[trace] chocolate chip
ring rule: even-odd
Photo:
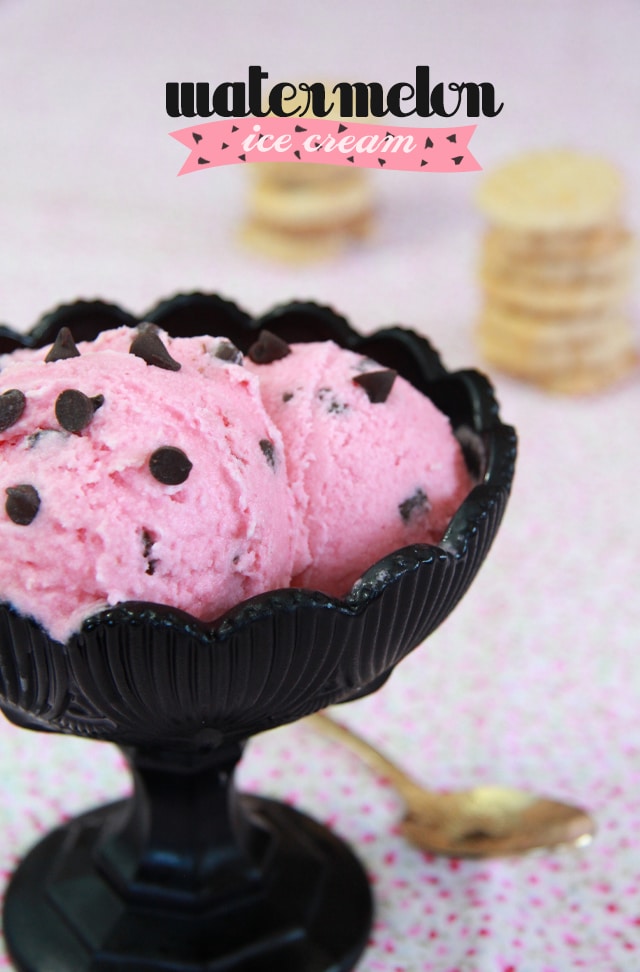
[[[361,386],[365,391],[371,403],[384,403],[387,399],[390,393],[397,375],[397,371],[390,369],[384,370],[365,372],[353,378],[353,382]]]
[[[285,403],[289,402],[294,396],[294,392],[284,392],[282,395],[282,401]]]
[[[104,397],[100,395],[90,398],[80,391],[75,389],[67,389],[58,396],[55,403],[55,415],[62,428],[75,434],[79,433],[90,424],[95,412],[104,402]]]
[[[157,564],[157,559],[150,558],[151,551],[155,543],[155,538],[146,528],[142,528],[141,535],[143,546],[143,557],[148,561],[145,573],[151,576],[155,573],[155,568]]]
[[[259,443],[261,449],[272,469],[275,469],[275,448],[273,443],[268,439],[261,439]]]
[[[45,358],[45,362],[49,363],[52,362],[80,356],[80,353],[77,348],[70,330],[66,327],[62,327],[59,331],[54,343]]]
[[[181,364],[171,357],[169,352],[163,343],[154,326],[149,325],[140,330],[132,342],[129,351],[142,359],[149,365],[172,371],[177,371],[181,369]]]
[[[291,350],[289,346],[285,341],[266,329],[263,329],[257,341],[252,344],[248,351],[248,355],[253,362],[257,364],[268,364],[274,361],[279,360],[289,355]]]
[[[228,361],[235,364],[241,364],[243,359],[241,351],[229,340],[222,340],[219,343],[214,353],[214,356],[224,361]]]
[[[431,509],[426,493],[419,487],[413,495],[401,503],[398,508],[402,519],[405,524],[408,524],[414,515],[426,513]]]
[[[3,393],[0,397],[0,432],[4,431],[17,422],[23,413],[26,403],[25,395],[20,391],[16,389],[12,389]]]
[[[326,408],[327,412],[333,414],[340,414],[346,411],[349,407],[347,403],[343,402],[336,398],[331,388],[323,387],[317,393],[318,397],[323,403],[327,403]]]
[[[143,544],[143,556],[147,559],[155,542],[155,538],[153,536],[146,528],[142,528],[141,533],[142,540]]]
[[[149,468],[155,479],[166,485],[178,485],[186,481],[192,468],[192,463],[180,448],[169,446],[164,446],[154,451],[149,460]]]
[[[40,497],[34,486],[27,484],[20,484],[6,489],[7,497],[5,509],[8,516],[16,525],[29,525],[37,515],[40,505]]]

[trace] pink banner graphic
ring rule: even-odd
[[[481,166],[467,148],[476,125],[447,128],[397,127],[357,122],[299,117],[284,118],[272,116],[260,119],[252,116],[244,118],[231,118],[184,128],[169,134],[191,150],[178,176],[222,165],[262,162],[312,163],[410,171],[437,172],[465,172],[481,170]]]

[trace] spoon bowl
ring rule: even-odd
[[[388,778],[405,802],[405,813],[400,826],[405,838],[424,852],[455,858],[488,858],[516,855],[542,848],[547,849],[564,845],[584,846],[590,842],[595,832],[595,824],[591,817],[579,807],[549,798],[501,785],[485,785],[462,791],[450,792],[434,792],[419,784],[370,744],[325,713],[317,713],[306,720],[309,725],[323,735],[346,746],[372,768]]]

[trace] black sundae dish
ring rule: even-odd
[[[316,972],[352,969],[366,943],[371,917],[371,898],[366,876],[348,848],[330,832],[288,806],[235,792],[232,773],[249,736],[379,689],[399,662],[448,616],[473,580],[497,532],[511,488],[515,457],[514,430],[503,424],[488,380],[474,371],[447,372],[429,342],[408,330],[392,327],[362,337],[332,310],[309,303],[288,303],[255,320],[230,302],[213,295],[191,294],[161,302],[141,318],[179,337],[213,334],[227,338],[230,359],[238,350],[264,362],[291,343],[329,339],[380,362],[381,370],[366,377],[368,395],[385,396],[396,372],[412,383],[449,417],[477,485],[461,505],[439,546],[416,544],[394,552],[373,565],[343,599],[300,588],[276,590],[242,602],[213,623],[204,623],[177,609],[146,602],[126,602],[91,615],[65,644],[54,642],[40,626],[5,604],[0,608],[0,707],[19,726],[109,741],[123,747],[134,773],[133,797],[85,815],[46,837],[21,864],[9,887],[3,920],[12,960],[20,970],[168,972]],[[141,323],[124,309],[101,302],[79,302],[46,315],[28,336],[0,328],[0,353],[53,344],[52,355],[73,355],[76,342],[93,339],[103,329]],[[61,403],[61,424],[71,431],[89,421],[101,403],[76,397]],[[161,368],[177,365],[150,329],[142,329],[136,353]],[[157,455],[151,472],[162,482],[188,472],[188,456]],[[38,497],[24,493],[10,498],[17,517],[37,516]],[[16,395],[0,399],[0,423],[14,421],[22,405]],[[152,537],[146,539],[151,566]]]

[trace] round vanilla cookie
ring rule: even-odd
[[[498,225],[522,231],[571,231],[584,230],[612,220],[619,211],[622,197],[622,181],[617,169],[604,159],[565,149],[530,152],[514,160],[487,176],[481,184],[476,197],[479,208],[490,220]]]
[[[548,390],[565,394],[590,394],[601,390],[629,376],[638,367],[638,354],[633,350],[614,359],[608,364],[601,364],[596,368],[582,368],[570,374],[563,374],[549,380],[545,383]]]
[[[305,229],[301,227],[296,229],[276,227],[253,220],[248,220],[242,228],[240,235],[241,240],[244,245],[266,257],[293,264],[300,264],[333,258],[342,253],[346,245],[354,239],[365,239],[371,235],[373,222],[370,213],[367,213],[348,223],[322,228]]]
[[[587,386],[585,390],[603,386],[627,371],[636,358],[633,343],[633,330],[629,321],[622,318],[611,320],[609,327],[596,337],[581,335],[563,340],[554,335],[548,340],[534,340],[506,327],[498,329],[489,317],[480,319],[476,335],[482,354],[495,366],[513,375],[533,381],[546,387],[552,382],[557,386],[562,381],[566,388]]]
[[[593,349],[596,353],[601,348],[612,347],[614,343],[621,343],[629,347],[633,346],[633,325],[628,315],[623,312],[568,318],[545,316],[534,317],[523,314],[511,314],[508,309],[487,305],[480,319],[481,329],[520,353],[535,352],[550,353],[559,356],[576,348],[583,350]]]
[[[497,273],[483,266],[480,271],[480,278],[485,294],[491,302],[521,308],[534,312],[574,315],[609,308],[622,302],[630,290],[632,279],[629,272],[601,279],[585,277],[581,279],[560,279],[540,281],[521,273]]]
[[[575,231],[536,231],[526,232],[502,226],[491,225],[485,231],[481,245],[493,252],[500,253],[509,258],[518,259],[577,261],[591,262],[634,249],[636,244],[632,233],[618,221]]]
[[[262,183],[254,185],[250,200],[251,215],[255,221],[278,228],[296,230],[312,230],[345,225],[369,215],[372,207],[369,184],[358,181],[350,184],[346,183],[339,188],[322,184],[286,189]]]
[[[296,163],[292,162],[270,162],[248,163],[246,167],[255,181],[271,186],[293,191],[300,187],[320,185],[340,191],[343,187],[366,182],[370,174],[363,169],[331,164],[301,161]]]
[[[633,337],[633,327],[629,316],[623,307],[607,308],[600,312],[589,314],[566,315],[562,314],[538,314],[534,312],[488,302],[483,309],[481,319],[486,327],[496,333],[525,342],[542,346],[580,342],[600,341],[609,333],[623,330]]]
[[[629,231],[621,227],[612,228],[608,231],[578,234],[562,234],[564,240],[557,240],[555,234],[514,234],[493,227],[486,234],[482,242],[480,271],[496,278],[506,275],[539,286],[561,281],[573,281],[577,283],[607,281],[626,279],[631,273],[636,254],[635,240]]]

